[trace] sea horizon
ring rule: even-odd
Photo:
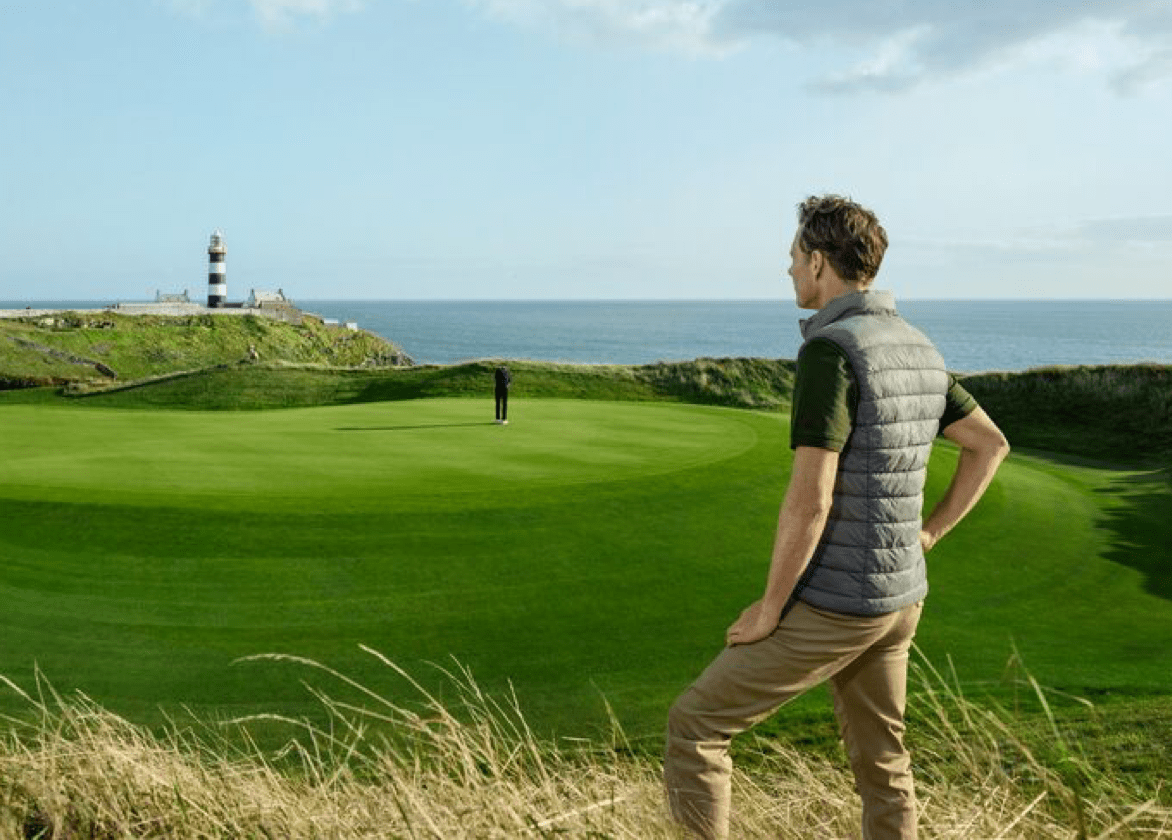
[[[490,299],[294,298],[293,303],[309,313],[357,325],[396,344],[418,364],[451,364],[483,358],[598,364],[642,364],[710,357],[795,358],[801,343],[799,321],[813,313],[798,309],[792,298],[707,298]],[[952,370],[960,373],[1025,370],[1040,367],[1143,363],[1172,364],[1172,298],[909,298],[896,301],[900,313],[934,341]],[[113,305],[110,301],[30,299],[0,302],[0,309],[100,309]]]

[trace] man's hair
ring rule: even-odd
[[[821,251],[840,277],[846,282],[865,285],[871,282],[877,274],[888,244],[887,234],[873,212],[840,195],[810,196],[798,206],[799,228],[798,245],[804,253]]]

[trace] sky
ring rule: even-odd
[[[878,283],[904,298],[1172,298],[1172,2],[1165,0],[334,0],[41,0],[2,4],[0,18],[0,300],[150,300],[157,291],[206,295],[208,237],[217,228],[225,234],[229,299],[280,287],[293,299],[763,299],[793,296],[786,270],[797,204],[809,194],[848,194],[878,214],[891,241]]]

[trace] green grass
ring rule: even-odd
[[[336,405],[449,396],[483,397],[499,361],[484,360],[449,366],[417,366],[394,368],[344,368],[283,362],[236,363],[94,388],[88,384],[61,390],[46,388],[0,391],[0,404],[68,402],[77,405],[131,408],[171,408],[191,410],[229,411]],[[703,359],[687,362],[636,366],[567,364],[523,361],[508,362],[515,378],[512,393],[515,398],[565,398],[616,401],[670,401],[755,408],[778,408],[786,405],[792,390],[793,362],[754,359]]]
[[[769,521],[780,497],[781,461],[761,462],[762,447],[780,453],[780,422],[772,416],[686,406],[544,401],[516,405],[511,427],[491,425],[486,402],[438,400],[276,412],[224,414],[9,406],[5,409],[7,461],[0,490],[11,523],[0,538],[0,590],[8,604],[0,672],[27,682],[35,661],[60,688],[79,688],[120,711],[150,716],[155,705],[251,711],[308,702],[286,669],[229,665],[236,657],[274,650],[313,655],[341,666],[362,661],[356,645],[367,642],[409,665],[456,655],[498,688],[512,678],[550,722],[602,721],[600,691],[617,704],[652,678],[653,691],[628,705],[635,717],[650,721],[675,687],[672,665],[679,648],[661,630],[710,618],[699,576],[767,549]],[[757,511],[731,534],[724,517],[746,503]]]
[[[305,316],[298,325],[252,315],[205,315],[180,317],[86,312],[31,318],[0,319],[0,388],[77,383],[105,385],[240,362],[254,346],[262,360],[351,366],[392,363],[401,352],[395,346],[375,334],[327,326],[317,317]]]
[[[492,691],[513,684],[535,726],[568,735],[606,728],[605,698],[633,738],[658,739],[667,705],[719,649],[724,627],[762,587],[774,522],[790,464],[786,419],[777,414],[692,405],[515,398],[509,428],[490,423],[491,400],[437,399],[250,412],[109,409],[89,400],[3,406],[6,454],[0,484],[7,524],[0,535],[1,672],[27,686],[37,666],[62,690],[80,689],[117,712],[154,724],[181,705],[210,716],[275,711],[310,714],[316,705],[287,666],[231,663],[253,653],[282,652],[315,657],[395,694],[357,645],[373,646],[415,673],[455,655]],[[1063,692],[1155,698],[1170,692],[1172,608],[1168,598],[1167,474],[1120,471],[1015,454],[975,513],[930,556],[932,588],[918,642],[931,661],[952,657],[966,689],[1006,697],[1005,665],[1015,649],[1038,680]],[[816,697],[776,720],[779,730],[827,726],[828,714]],[[944,444],[934,453],[929,495],[941,493],[956,451]]]
[[[1042,368],[1018,373],[991,373],[964,377],[963,383],[1007,432],[1016,445],[1096,458],[1115,463],[1145,464],[1154,461],[1166,464],[1172,461],[1172,365],[1138,364],[1114,366],[1086,366]]]

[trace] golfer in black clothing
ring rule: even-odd
[[[511,374],[506,366],[502,365],[495,368],[495,401],[496,423],[504,425],[508,423],[507,416],[507,408],[509,388],[511,383]]]

